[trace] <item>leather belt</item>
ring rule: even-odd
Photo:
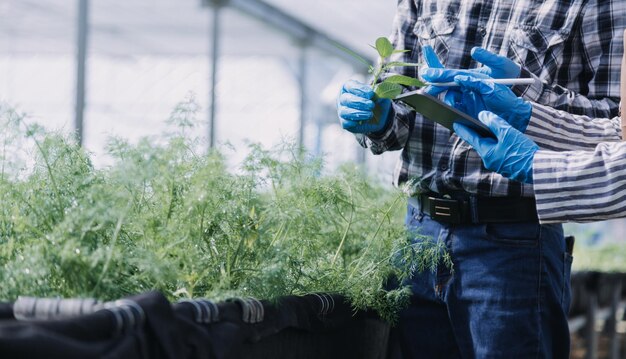
[[[427,193],[409,198],[409,203],[414,207],[419,209],[436,221],[455,224],[501,223],[525,222],[538,220],[535,199],[531,197],[519,197],[515,198],[505,197],[491,197],[471,196],[467,198],[448,198],[436,193]]]

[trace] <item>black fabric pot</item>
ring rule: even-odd
[[[355,312],[342,297],[320,294],[297,297],[284,297],[274,302],[241,299],[217,303],[204,300],[189,301],[172,304],[159,292],[151,292],[113,302],[95,304],[76,315],[76,306],[65,306],[58,300],[32,300],[18,312],[11,303],[0,303],[0,358],[184,358],[220,359],[285,358],[386,358],[390,326],[371,312]],[[63,308],[69,308],[70,318]]]
[[[0,321],[0,357],[4,359],[13,358],[165,358],[185,357],[179,356],[184,349],[170,304],[162,294],[155,292],[140,295],[127,298],[129,303],[133,302],[133,308],[120,306],[116,308],[99,310],[93,313],[72,318],[43,320],[39,319],[19,321],[5,314],[4,319]]]
[[[318,299],[311,296],[281,300],[275,309],[276,313],[273,332],[264,330],[264,334],[244,343],[236,357],[248,359],[267,358],[337,358],[382,359],[386,357],[390,328],[389,324],[370,312],[359,312],[355,314],[350,306],[340,297],[334,297],[335,307],[331,313],[322,313]]]

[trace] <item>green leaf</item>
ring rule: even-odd
[[[385,68],[400,67],[417,67],[422,65],[419,63],[415,63],[397,62],[390,62],[386,64],[385,63]]]
[[[407,76],[401,75],[392,75],[384,80],[382,83],[390,83],[403,85],[408,86],[423,87],[425,84],[421,81],[419,79]]]
[[[376,40],[376,48],[379,54],[382,58],[385,58],[390,57],[394,50],[393,46],[389,40],[385,37],[381,37]]]
[[[397,49],[399,50],[395,50],[391,53],[393,54],[402,53],[406,53],[412,51],[407,49],[405,50],[401,50]]]
[[[378,84],[375,88],[375,93],[379,98],[383,98],[392,99],[396,97],[401,94],[403,89],[400,84],[387,82],[383,82]]]

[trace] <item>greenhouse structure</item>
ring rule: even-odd
[[[400,39],[389,36],[399,24],[397,5],[438,8],[444,1],[319,0],[311,3],[283,0],[0,0],[0,358],[409,358],[401,331],[403,310],[414,303],[409,282],[416,273],[431,272],[440,277],[453,276],[459,265],[447,242],[406,228],[413,221],[421,221],[425,212],[407,212],[407,197],[420,198],[419,179],[401,177],[415,165],[403,152],[377,148],[376,142],[364,138],[376,131],[351,134],[339,109],[348,79],[371,83],[375,122],[384,96],[372,78],[388,82],[377,74],[401,67],[416,77],[392,80],[399,92],[388,98],[396,102],[404,88],[427,86],[416,74],[421,67],[434,66],[425,55],[414,63],[389,60],[416,50],[392,48]],[[622,358],[626,356],[626,221],[620,219],[588,224],[563,224],[574,259],[571,275],[571,303],[568,316],[570,358]],[[420,33],[438,15],[417,17],[408,31],[425,41],[450,34],[459,24],[445,16],[445,25]],[[441,106],[454,106],[443,94]],[[457,1],[461,7],[480,1]],[[433,199],[432,212],[442,212]],[[570,279],[569,267],[559,268]],[[561,295],[568,301],[569,288]]]

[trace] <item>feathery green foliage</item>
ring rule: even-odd
[[[229,171],[224,156],[216,151],[205,154],[197,154],[198,141],[182,134],[193,127],[184,106],[171,114],[179,132],[165,136],[159,141],[144,139],[135,144],[119,139],[111,140],[107,150],[114,160],[108,168],[96,169],[88,156],[71,138],[26,125],[21,115],[3,108],[2,156],[0,226],[0,300],[13,300],[19,295],[77,297],[89,296],[108,300],[153,289],[162,291],[172,299],[201,296],[222,299],[232,296],[253,296],[267,299],[284,295],[329,292],[345,294],[357,309],[373,308],[389,319],[406,301],[409,289],[383,290],[384,282],[391,276],[405,278],[411,269],[432,268],[444,253],[439,246],[412,245],[402,223],[405,202],[403,193],[383,188],[354,166],[345,166],[335,173],[324,176],[322,160],[308,157],[293,145],[267,150],[255,145],[238,172]],[[23,156],[21,143],[35,144],[32,156]]]

